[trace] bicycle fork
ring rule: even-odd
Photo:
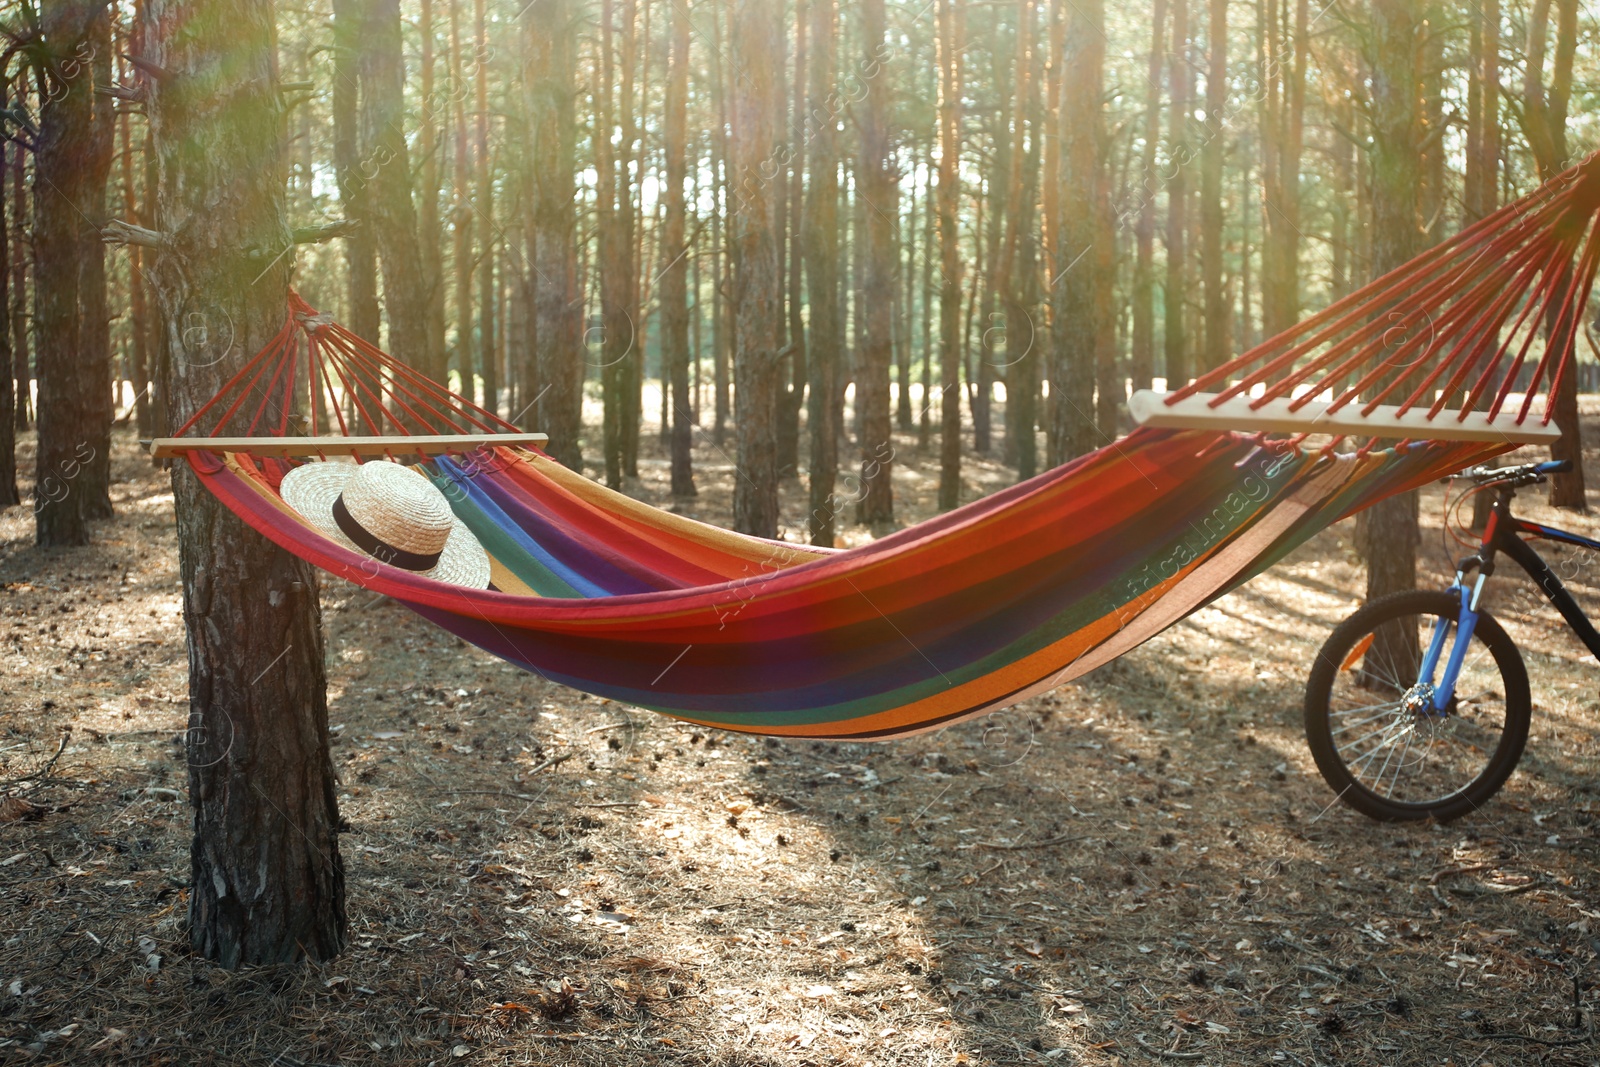
[[[1448,589],[1458,600],[1458,616],[1454,622],[1455,638],[1450,642],[1451,620],[1444,618],[1437,620],[1427,649],[1420,665],[1417,684],[1413,691],[1418,706],[1414,710],[1419,712],[1425,710],[1437,717],[1446,717],[1454,700],[1456,684],[1479,617],[1478,607],[1488,572],[1480,560],[1471,560],[1466,563],[1477,564],[1478,573],[1470,589],[1466,583],[1466,564],[1457,572],[1455,581]],[[1432,680],[1444,656],[1444,669],[1436,685]]]

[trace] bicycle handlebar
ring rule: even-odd
[[[1571,460],[1556,460],[1498,468],[1476,467],[1462,473],[1480,484],[1507,483],[1516,486],[1540,483],[1546,480],[1546,475],[1571,471],[1572,465]]]

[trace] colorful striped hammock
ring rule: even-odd
[[[1592,160],[1435,250],[1170,396],[1156,398],[1163,408],[1203,405],[1242,421],[1238,430],[1216,430],[1205,417],[1145,427],[1029,481],[859,548],[838,551],[745,537],[649,507],[565,469],[538,450],[489,442],[419,462],[490,554],[493,587],[485,592],[436,582],[347,549],[321,535],[277,496],[291,453],[340,452],[339,438],[319,437],[297,449],[217,440],[249,396],[261,397],[249,435],[266,415],[281,436],[316,388],[349,401],[367,424],[395,431],[384,447],[399,457],[437,450],[414,435],[515,430],[490,413],[432,383],[313,311],[294,295],[285,329],[164,447],[183,456],[214,495],[267,538],[330,573],[387,596],[496,656],[559,683],[699,724],[771,735],[877,740],[928,730],[1016,703],[1111,661],[1269,566],[1323,527],[1372,503],[1509,450],[1520,440],[1545,438],[1600,256],[1593,217],[1600,202],[1600,174]],[[213,406],[223,409],[211,439],[183,438]],[[1446,439],[1394,438],[1420,416]],[[1306,410],[1301,431],[1282,435],[1283,420]],[[1364,440],[1349,432],[1362,417],[1373,420]],[[1253,429],[1249,411],[1268,411],[1270,424]]]

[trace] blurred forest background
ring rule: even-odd
[[[810,540],[832,545],[843,523],[893,527],[895,433],[941,456],[941,507],[956,505],[963,456],[998,456],[1021,478],[1104,444],[1125,429],[1128,390],[1180,382],[1241,352],[1525,192],[1600,142],[1596,15],[1573,0],[1147,0],[1124,6],[1097,0],[797,0],[736,4],[683,0],[335,0],[276,9],[289,198],[296,286],[307,299],[417,368],[528,428],[549,432],[553,455],[620,488],[636,473],[642,442],[657,434],[678,496],[695,492],[691,447],[701,434],[736,456],[735,525],[773,536],[781,478],[808,478]],[[137,0],[6,0],[4,226],[0,228],[0,414],[0,500],[18,502],[14,433],[38,425],[39,480],[68,463],[81,490],[35,501],[41,544],[83,544],[90,520],[109,511],[106,437],[115,422],[162,434],[169,358],[143,268],[160,247],[144,87],[167,74],[144,56],[149,19]],[[195,320],[177,331],[217,331],[227,324]]]

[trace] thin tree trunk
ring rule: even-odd
[[[1187,262],[1186,255],[1188,171],[1193,159],[1189,143],[1191,75],[1188,59],[1188,0],[1173,0],[1172,44],[1169,63],[1171,105],[1169,139],[1169,177],[1167,183],[1168,203],[1164,300],[1164,344],[1165,372],[1168,390],[1180,388],[1190,377],[1185,324],[1187,295]]]
[[[345,238],[349,307],[343,320],[356,335],[377,344],[381,327],[377,288],[376,241],[369,223],[367,161],[362,154],[359,75],[364,14],[361,0],[333,0],[333,77],[331,106],[335,173],[345,218],[359,223],[355,231]]]
[[[12,251],[10,267],[10,306],[9,310],[13,375],[16,382],[16,401],[13,415],[15,431],[26,431],[33,422],[32,383],[27,305],[28,263],[28,198],[26,194],[26,156],[21,145],[13,145],[11,164],[6,168],[11,181],[12,197],[11,201]],[[5,190],[0,188],[0,200]]]
[[[794,18],[796,47],[793,68],[792,106],[786,113],[785,147],[790,158],[785,170],[787,182],[788,251],[786,309],[790,372],[788,386],[780,399],[782,410],[779,431],[779,466],[782,477],[797,477],[799,464],[800,412],[803,407],[808,376],[807,359],[808,353],[803,314],[803,229],[804,179],[807,152],[806,81],[809,41],[809,19],[808,0],[796,0]]]
[[[712,94],[716,115],[713,139],[713,170],[716,186],[716,209],[713,215],[713,283],[715,295],[713,362],[714,419],[712,443],[721,449],[726,435],[726,425],[731,415],[729,357],[737,327],[731,320],[735,313],[732,307],[733,236],[731,223],[725,221],[732,210],[733,163],[730,158],[727,72],[724,68],[723,29],[724,17],[732,17],[725,4],[711,7],[713,34],[713,81]]]
[[[861,495],[856,520],[879,530],[892,526],[894,518],[892,473],[894,456],[892,437],[890,380],[893,345],[895,234],[898,213],[897,176],[890,143],[887,79],[881,76],[886,20],[884,0],[860,0],[864,54],[858,69],[867,89],[859,112],[860,148],[857,182],[864,208],[862,301],[864,314],[864,343],[860,356],[856,396],[861,462]]]
[[[106,10],[84,0],[51,0],[40,12],[50,58],[49,90],[40,112],[35,163],[34,208],[35,318],[38,341],[38,437],[34,494],[36,543],[46,547],[88,544],[93,484],[88,467],[109,444],[94,431],[109,383],[98,378],[105,368],[85,351],[89,339],[81,319],[82,254],[95,146],[93,43],[97,38],[96,24],[105,18]]]
[[[452,257],[456,328],[454,351],[462,395],[471,402],[476,396],[476,381],[473,366],[473,220],[470,141],[466,116],[467,79],[466,42],[461,25],[460,10],[462,0],[449,0],[450,56],[453,137],[452,152],[452,221],[454,234]],[[552,447],[559,449],[559,440],[552,430],[550,434]],[[532,18],[530,24],[544,21]]]
[[[120,383],[113,371],[111,321],[104,243],[98,231],[106,222],[108,181],[115,150],[116,117],[113,97],[97,92],[94,100],[90,144],[81,202],[79,310],[83,364],[87,379],[91,421],[76,431],[96,448],[80,478],[84,510],[89,519],[108,519],[114,514],[110,498],[111,431]],[[112,80],[112,31],[108,8],[97,8],[89,30],[93,84],[109,86]]]
[[[1103,299],[1100,292],[1105,261],[1100,254],[1105,234],[1098,217],[1103,197],[1103,165],[1100,157],[1101,91],[1104,56],[1103,0],[1081,0],[1064,13],[1066,33],[1063,50],[1055,59],[1062,64],[1058,119],[1060,163],[1059,218],[1050,227],[1051,322],[1052,334],[1050,378],[1054,405],[1050,436],[1052,465],[1093,450],[1099,443],[1094,414],[1094,388]]]
[[[490,53],[485,0],[474,0],[475,40],[475,69],[474,156],[476,167],[477,186],[473,207],[483,223],[477,259],[479,290],[478,326],[479,369],[483,379],[483,406],[494,412],[500,411],[500,382],[498,352],[498,314],[495,248],[498,232],[495,222],[494,189],[494,161],[489,148],[488,60]]]
[[[6,217],[3,178],[9,166],[5,153],[11,150],[22,152],[21,146],[0,146],[0,509],[21,503],[17,482],[16,443],[16,408],[19,388],[25,384],[25,378],[19,385],[14,377],[11,320],[11,261],[10,228]]]
[[[686,206],[683,192],[688,170],[687,106],[690,57],[690,15],[685,5],[674,5],[671,15],[669,65],[666,88],[664,146],[666,175],[665,190],[665,227],[662,239],[662,258],[668,261],[660,276],[662,317],[662,358],[671,393],[671,490],[674,497],[694,497],[697,493],[692,470],[692,428],[689,389],[689,315],[687,285],[689,249],[686,245]]]
[[[1307,55],[1309,51],[1308,24],[1308,0],[1294,0],[1293,29],[1288,26],[1290,0],[1267,0],[1268,24],[1264,34],[1267,51],[1268,87],[1262,98],[1263,116],[1263,215],[1265,227],[1263,242],[1263,306],[1264,334],[1271,337],[1291,327],[1299,317],[1300,176]]]
[[[584,380],[583,309],[579,295],[576,235],[576,81],[572,0],[548,0],[539,17],[525,20],[528,36],[524,74],[529,93],[530,136],[529,157],[532,161],[531,251],[534,297],[533,341],[537,371],[536,425],[550,436],[549,454],[571,470],[582,471],[582,397]]]
[[[150,396],[152,379],[150,371],[150,314],[146,298],[147,283],[144,277],[145,249],[131,245],[127,250],[130,342],[132,346],[131,378],[134,391],[135,426],[141,438],[151,437],[153,431]],[[127,218],[143,225],[149,226],[148,214],[140,210],[133,158],[131,124],[128,114],[121,117],[121,151],[122,209]]]
[[[1153,0],[1152,39],[1148,62],[1140,180],[1135,194],[1138,204],[1136,227],[1136,260],[1132,301],[1131,374],[1133,389],[1149,389],[1154,371],[1154,304],[1155,274],[1153,258],[1157,194],[1159,190],[1157,175],[1157,149],[1160,138],[1161,86],[1167,51],[1165,46],[1166,0]]]
[[[834,546],[836,511],[834,492],[838,466],[837,435],[832,398],[835,393],[842,338],[838,296],[838,178],[837,117],[832,107],[836,81],[837,16],[836,0],[809,0],[810,17],[807,122],[804,132],[810,142],[810,177],[802,237],[809,308],[808,366],[809,502],[808,533],[812,545]]]
[[[922,342],[921,387],[922,395],[918,424],[918,448],[925,453],[931,441],[931,411],[933,403],[932,372],[935,351],[933,339],[933,270],[935,259],[935,234],[936,212],[933,205],[936,165],[933,154],[935,138],[930,137],[927,144],[927,155],[924,162],[925,176],[922,195],[925,205],[923,220],[923,255],[920,287],[921,293],[921,338]]]
[[[441,176],[439,157],[442,148],[439,137],[441,121],[447,120],[447,98],[436,89],[436,46],[434,26],[434,0],[420,0],[418,31],[421,39],[420,82],[422,102],[418,147],[420,159],[418,217],[418,236],[421,254],[421,271],[426,298],[424,361],[418,365],[430,378],[442,385],[448,385],[442,237],[439,203]]]
[[[733,283],[736,462],[740,473],[734,484],[734,527],[740,532],[770,538],[777,536],[779,516],[776,425],[782,360],[778,346],[782,298],[778,267],[780,247],[775,225],[775,199],[782,194],[762,173],[776,142],[776,79],[781,76],[781,12],[765,0],[736,0],[730,12],[733,21],[734,109],[730,150],[733,182],[730,218]]]
[[[346,942],[344,875],[338,847],[336,784],[328,747],[326,698],[316,572],[237,520],[180,462],[173,473],[190,663],[189,782],[195,817],[189,897],[189,936],[197,953],[226,967],[334,957]],[[241,248],[284,248],[291,238],[284,205],[286,123],[277,81],[274,6],[271,0],[146,0],[147,61],[171,73],[170,82],[146,80],[157,176],[156,227],[173,238],[171,251],[154,256],[148,276],[161,311],[163,356],[171,364],[168,424],[180,424],[282,327],[291,267],[286,258],[264,268],[240,255]],[[196,336],[196,320],[213,327]]]
[[[1225,286],[1223,259],[1224,241],[1223,167],[1226,148],[1227,66],[1227,0],[1208,0],[1209,16],[1207,34],[1208,60],[1205,101],[1206,113],[1203,145],[1201,151],[1201,228],[1202,232],[1201,265],[1205,302],[1203,363],[1206,370],[1216,367],[1227,361],[1229,340],[1227,335],[1228,295]]]
[[[365,0],[364,18],[359,35],[358,71],[365,210],[382,269],[384,310],[388,323],[387,352],[431,377],[435,372],[428,337],[429,292],[412,193],[412,170],[404,128],[404,70],[399,0]]]
[[[643,265],[643,224],[635,225],[634,179],[642,183],[644,156],[642,140],[637,131],[634,88],[638,49],[638,0],[623,0],[621,12],[623,28],[618,122],[622,136],[617,198],[626,262],[623,292],[631,335],[630,346],[620,362],[621,466],[624,475],[638,478],[637,458],[642,416],[642,371],[648,324],[643,312],[639,274]],[[648,39],[649,1],[644,0],[644,29]]]
[[[592,93],[595,103],[595,134],[594,138],[596,217],[601,314],[601,365],[603,420],[603,450],[606,484],[614,490],[622,487],[625,417],[624,392],[626,385],[625,362],[631,357],[637,328],[631,313],[628,288],[632,270],[626,171],[627,146],[625,141],[620,169],[612,139],[615,128],[613,86],[616,81],[614,7],[612,0],[601,0],[600,52]]]
[[[1568,165],[1567,124],[1578,28],[1576,0],[1555,0],[1557,16],[1556,45],[1548,90],[1543,82],[1548,45],[1548,26],[1551,0],[1536,0],[1529,18],[1522,109],[1523,127],[1542,180],[1548,181]],[[1571,462],[1573,470],[1550,477],[1549,502],[1554,506],[1586,511],[1586,499],[1580,422],[1578,416],[1576,359],[1573,350],[1575,331],[1556,339],[1556,323],[1552,314],[1545,325],[1551,340],[1566,346],[1560,356],[1570,364],[1554,397],[1555,420],[1563,435],[1551,448],[1552,458]],[[1569,273],[1562,290],[1573,283]]]
[[[962,82],[961,51],[964,46],[960,0],[937,0],[938,67],[940,76],[938,106],[940,156],[936,199],[942,278],[940,299],[941,391],[941,457],[938,502],[941,511],[958,507],[961,494],[960,383],[960,306],[962,270],[957,216],[960,196],[958,168]]]

